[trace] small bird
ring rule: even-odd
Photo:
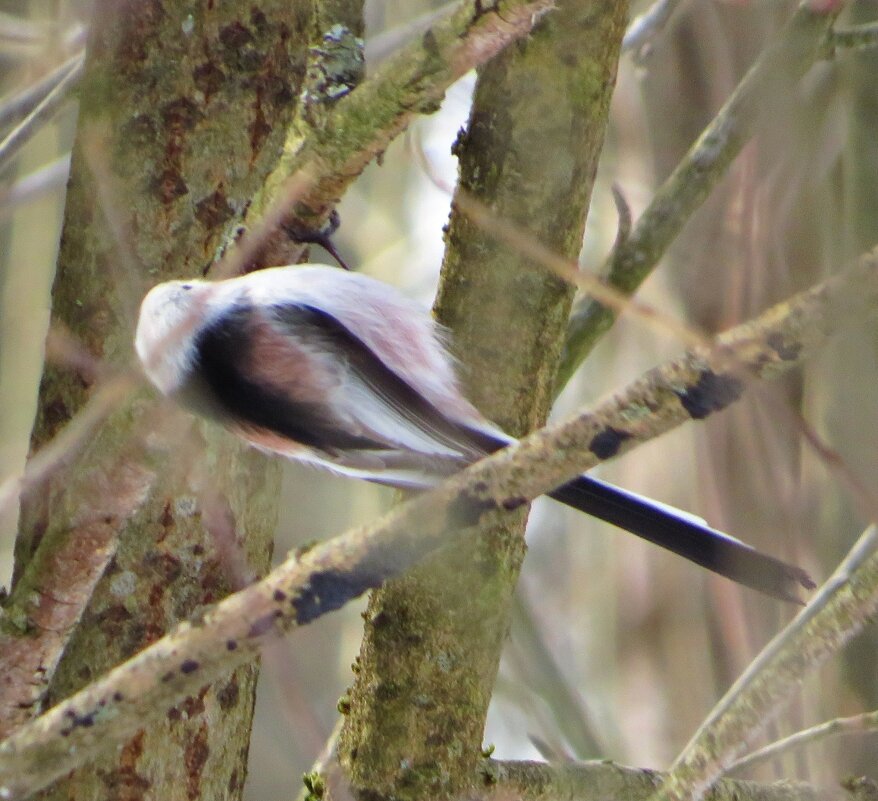
[[[149,380],[163,393],[194,411],[215,420],[257,448],[349,476],[401,488],[425,488],[515,441],[483,417],[460,391],[453,358],[446,349],[444,331],[423,308],[391,286],[370,277],[321,265],[301,265],[267,269],[223,281],[171,281],[157,285],[143,298],[134,345]],[[798,602],[797,587],[815,587],[806,573],[714,529],[694,516],[583,474],[549,493],[550,497],[668,549],[712,571],[774,597]]]

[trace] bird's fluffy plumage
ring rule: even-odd
[[[513,441],[480,415],[459,391],[454,363],[445,347],[443,333],[425,310],[393,288],[367,276],[318,265],[268,269],[221,282],[175,281],[156,286],[143,300],[135,344],[146,373],[159,390],[216,419],[259,448],[345,474],[395,486],[424,488]],[[551,497],[630,531],[732,579],[778,597],[794,599],[796,585],[813,586],[804,573],[715,530],[686,514],[583,475],[550,493]]]

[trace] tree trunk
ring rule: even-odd
[[[160,280],[201,274],[233,236],[249,201],[277,163],[304,79],[309,44],[320,34],[320,4],[268,1],[248,6],[208,2],[183,4],[151,0],[96,3],[52,307],[53,325],[66,327],[94,354],[120,367],[133,361],[131,341],[137,303],[146,287]],[[85,450],[48,485],[25,499],[16,554],[16,581],[11,602],[38,592],[50,568],[69,568],[79,546],[85,559],[103,547],[109,562],[40,704],[49,706],[161,636],[169,627],[222,596],[252,573],[263,573],[269,565],[279,483],[277,467],[206,426],[178,437],[143,395],[114,412]],[[112,756],[76,772],[43,795],[58,799],[154,798],[158,799],[239,798],[244,784],[257,666],[244,667],[170,710],[163,725],[138,732]],[[43,376],[33,447],[47,443],[89,400],[91,380],[50,365]]]
[[[355,792],[371,797],[413,798],[458,796],[471,787],[479,765],[482,733],[502,646],[509,624],[509,604],[525,551],[523,536],[525,510],[499,514],[466,546],[446,551],[373,595],[366,616],[366,629],[354,685],[343,707],[348,714],[339,744],[339,757]],[[456,147],[461,167],[460,191],[485,201],[496,214],[572,260],[578,255],[595,170],[601,147],[628,3],[570,0],[546,17],[527,40],[510,47],[480,71],[470,123]],[[556,277],[486,235],[462,214],[452,213],[436,315],[454,331],[454,348],[467,368],[469,394],[484,413],[517,435],[541,423],[547,413],[572,290]]]

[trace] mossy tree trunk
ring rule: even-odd
[[[499,514],[466,545],[443,553],[375,593],[370,601],[356,679],[345,705],[347,716],[339,744],[339,758],[355,793],[374,798],[450,798],[464,793],[477,777],[485,718],[509,621],[509,604],[524,555],[524,509]],[[456,145],[461,171],[460,190],[489,204],[498,217],[526,231],[552,249],[574,260],[580,250],[585,218],[604,131],[627,9],[625,1],[567,0],[543,20],[530,38],[510,47],[480,71],[469,126]],[[548,411],[560,348],[571,300],[572,288],[520,255],[490,238],[462,214],[454,212],[450,224],[436,315],[454,332],[454,349],[467,367],[467,391],[483,412],[516,435],[542,423]]]
[[[233,236],[249,202],[278,161],[306,74],[308,49],[338,12],[358,20],[362,3],[281,2],[277,0],[245,5],[199,1],[100,2],[95,7],[52,307],[52,323],[66,327],[90,352],[115,366],[128,366],[134,358],[131,343],[136,308],[143,291],[158,280],[201,274]],[[162,433],[168,421],[155,413],[153,401],[144,394],[115,412],[83,451],[46,486],[24,499],[11,607],[26,609],[23,639],[49,605],[40,591],[51,571],[71,569],[77,550],[94,565],[94,550],[106,549],[107,566],[54,673],[25,716],[62,698],[161,636],[174,624],[224,595],[248,574],[265,572],[269,564],[279,485],[278,468],[214,430],[200,428],[179,439]],[[257,670],[254,664],[240,669],[216,685],[206,687],[169,712],[163,725],[138,732],[113,755],[75,773],[44,793],[44,798],[239,799],[244,783]],[[33,448],[48,442],[90,400],[91,379],[51,365],[43,376]]]

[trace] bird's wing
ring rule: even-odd
[[[270,307],[266,312],[282,334],[312,350],[323,364],[344,365],[343,386],[329,395],[333,416],[371,439],[384,443],[387,449],[396,453],[396,460],[402,459],[406,451],[422,456],[452,457],[459,464],[473,461],[496,447],[496,438],[452,419],[432,403],[412,384],[392,369],[359,337],[329,312],[306,304],[281,304]]]
[[[352,448],[381,448],[383,443],[370,437],[363,431],[343,427],[324,400],[326,394],[333,392],[342,379],[338,372],[327,369],[311,349],[274,331],[258,308],[240,302],[215,319],[197,335],[191,374],[181,393],[188,404],[238,430],[258,432],[263,438],[274,437],[277,442],[293,443],[331,453]]]
[[[355,476],[402,486],[426,486],[497,447],[496,440],[447,417],[329,312],[301,303],[252,304],[243,300],[215,318],[197,337],[192,375],[183,392],[188,404],[219,419],[259,447]]]

